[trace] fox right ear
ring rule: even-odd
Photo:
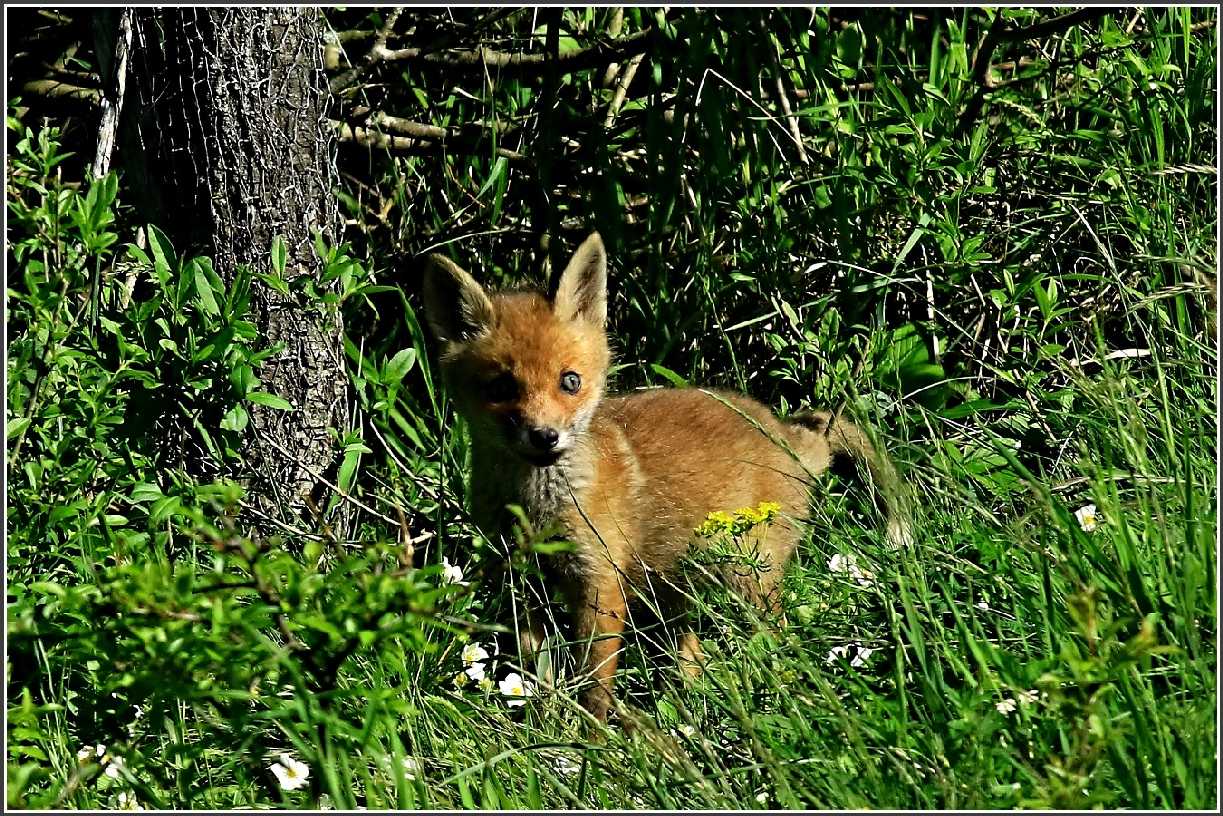
[[[437,338],[444,342],[459,342],[475,337],[491,326],[494,318],[493,305],[484,290],[474,278],[447,257],[434,253],[427,260],[424,276],[424,295],[426,319]]]

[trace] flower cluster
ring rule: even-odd
[[[463,572],[460,566],[451,564],[447,558],[443,556],[443,582],[449,584],[456,584],[462,586],[468,586],[471,582],[463,580]]]
[[[866,587],[872,584],[875,576],[872,572],[861,567],[853,554],[845,555],[839,553],[832,556],[828,564],[830,571],[837,575],[844,575],[857,582],[859,586]]]
[[[480,682],[487,681],[484,661],[489,658],[489,654],[483,647],[476,643],[470,643],[462,650],[462,660],[465,667],[464,675],[473,681]]]
[[[490,657],[489,652],[479,643],[469,643],[462,650],[461,656],[465,669],[454,678],[456,685],[461,686],[474,680],[482,691],[491,691],[494,681],[489,677],[486,662]],[[524,705],[527,698],[534,695],[534,686],[514,671],[498,682],[500,693],[507,698],[507,706],[516,707]]]
[[[104,743],[92,747],[86,746],[77,751],[78,762],[85,763],[96,758],[98,764],[102,766],[104,775],[111,779],[118,779],[121,773],[126,767],[124,759],[119,756],[115,756],[108,752]]]
[[[1039,692],[1035,690],[1022,690],[1016,693],[1015,698],[1005,698],[996,703],[995,707],[997,711],[1005,716],[1011,714],[1017,709],[1017,705],[1020,704],[1026,707],[1036,702],[1039,698]]]
[[[725,533],[736,536],[741,535],[757,526],[769,523],[774,520],[781,510],[780,504],[773,502],[763,502],[754,508],[750,507],[741,508],[730,513],[719,511],[711,512],[700,526],[694,531],[703,538]]]
[[[97,744],[93,746],[85,746],[79,749],[76,755],[79,763],[84,765],[95,761],[102,769],[103,776],[111,780],[118,780],[128,768],[123,757],[110,753],[105,744]],[[134,793],[121,789],[117,794],[117,810],[143,810]]]

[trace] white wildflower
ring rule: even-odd
[[[416,780],[416,775],[422,771],[422,765],[420,761],[414,757],[410,756],[404,756],[401,761],[401,765],[405,778],[409,780]]]
[[[468,643],[462,651],[462,660],[465,665],[469,665],[489,659],[489,655],[485,649],[477,643]]]
[[[768,801],[768,793],[763,791],[758,793],[755,798],[758,803],[762,804],[766,804]]]
[[[135,794],[127,791],[121,791],[118,795],[118,806],[120,810],[137,811],[142,811],[145,809],[140,804]]]
[[[118,809],[132,811],[141,811],[145,809],[141,806],[133,793],[126,791],[120,791],[118,795]]]
[[[828,563],[829,570],[834,574],[847,576],[863,587],[870,586],[873,582],[874,577],[873,573],[861,567],[853,554],[845,555],[838,553],[832,556]]]
[[[567,754],[562,752],[557,754],[552,763],[555,770],[564,775],[569,776],[577,774],[581,768],[580,764]]]
[[[1016,710],[1016,703],[1014,699],[1007,698],[1002,700],[995,704],[995,707],[998,712],[1004,715],[1008,715],[1012,713]]]
[[[678,732],[683,736],[687,738],[692,738],[695,733],[695,728],[687,724],[683,724],[678,727]]]
[[[858,668],[864,665],[877,650],[857,644],[847,644],[831,648],[826,658],[826,663],[834,663],[839,659],[849,660],[851,667]]]
[[[499,688],[502,695],[511,698],[507,702],[507,706],[513,707],[525,705],[526,697],[532,696],[533,691],[529,683],[522,678],[518,673],[512,672],[499,682]]]
[[[281,753],[277,761],[271,764],[270,769],[277,778],[281,788],[287,791],[297,790],[307,784],[310,773],[310,767],[287,753]]]
[[[870,648],[859,646],[857,649],[857,653],[851,661],[850,665],[856,668],[860,667],[866,663],[866,662],[876,650]]]
[[[94,752],[92,748],[88,746],[85,746],[78,750],[76,755],[79,762],[84,763],[94,756]]]
[[[1017,698],[1019,702],[1028,705],[1035,703],[1038,699],[1040,695],[1039,690],[1022,690],[1017,693]]]
[[[452,565],[447,558],[443,557],[443,579],[445,583],[452,584],[457,584],[463,586],[467,586],[470,582],[464,581],[462,569],[457,565]]]
[[[113,757],[108,754],[102,758],[102,762],[105,766],[104,773],[108,778],[114,779],[118,779],[121,773],[126,767],[125,761],[122,757],[118,756]]]
[[[480,681],[486,679],[485,668],[485,664],[481,662],[477,662],[472,664],[465,669],[465,675],[474,681]]]
[[[1092,532],[1098,527],[1098,518],[1097,509],[1095,504],[1088,504],[1075,511],[1075,516],[1082,530],[1086,532]]]

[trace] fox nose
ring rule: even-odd
[[[535,448],[541,451],[550,451],[554,449],[558,443],[559,437],[558,431],[550,427],[538,427],[532,428],[528,431],[528,437],[531,445]]]

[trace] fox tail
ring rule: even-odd
[[[913,543],[913,519],[911,498],[908,490],[886,452],[876,448],[863,430],[849,420],[825,411],[806,411],[790,417],[789,422],[795,433],[796,450],[803,465],[814,476],[822,474],[836,457],[849,455],[858,466],[865,465],[874,486],[882,497],[887,516],[886,536],[894,547],[907,547]]]

